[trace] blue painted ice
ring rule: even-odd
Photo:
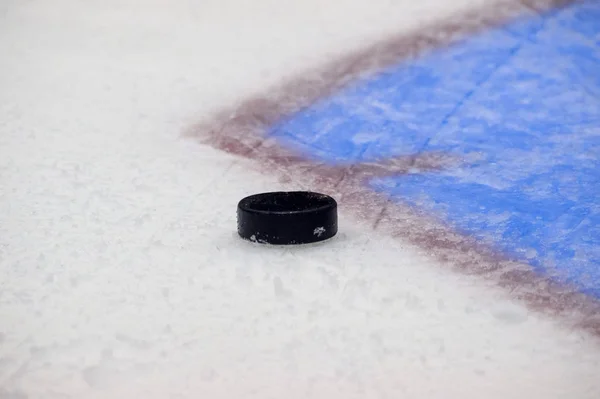
[[[395,66],[367,80],[361,81],[297,114],[272,129],[271,134],[302,148],[311,155],[331,163],[362,161],[433,151],[442,151],[478,159],[466,165],[436,173],[411,174],[371,181],[374,189],[433,213],[463,231],[493,245],[505,253],[588,293],[600,298],[600,3],[590,1],[481,34],[448,48],[441,49],[414,61]]]

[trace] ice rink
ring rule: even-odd
[[[600,9],[593,0],[562,12],[553,1],[410,0],[145,0],[0,0],[0,399],[109,398],[487,398],[600,398],[600,221],[598,177],[600,142]],[[250,193],[282,189],[318,189],[335,195],[340,204],[340,234],[327,243],[297,247],[267,247],[241,241],[236,232],[236,202]],[[537,74],[532,65],[554,67],[540,93],[521,78]],[[474,39],[452,50],[438,52],[454,34]],[[514,105],[529,95],[547,100],[520,113]],[[418,173],[469,163],[435,178]],[[525,18],[498,34],[484,19],[501,24]],[[541,52],[532,42],[578,49]],[[403,62],[424,50],[433,54],[412,64]],[[498,133],[499,119],[510,125],[510,134]],[[555,190],[552,183],[576,176]],[[559,162],[562,170],[543,174]],[[508,190],[514,183],[529,189]]]

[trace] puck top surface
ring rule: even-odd
[[[337,203],[332,197],[319,193],[304,191],[292,191],[290,192],[271,192],[252,195],[241,200],[238,204],[237,214],[238,222],[238,233],[241,237],[255,242],[279,245],[302,244],[322,241],[332,237],[337,233]]]

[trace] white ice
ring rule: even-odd
[[[346,215],[341,215],[340,236],[327,244],[301,248],[267,248],[242,242],[235,237],[235,204],[246,194],[280,187],[275,178],[253,172],[246,162],[181,137],[183,130],[211,114],[338,54],[477,4],[485,0],[328,0],[149,0],[145,1],[3,0],[0,4],[0,398],[345,398],[600,398],[600,349],[594,339],[527,310],[504,293],[477,280],[449,272],[416,249],[365,229]]]

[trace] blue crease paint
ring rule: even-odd
[[[452,225],[458,230],[489,243],[505,253],[562,282],[573,284],[582,291],[600,298],[600,2],[588,1],[476,35],[452,46],[431,52],[416,60],[391,67],[375,76],[360,81],[273,126],[269,134],[319,160],[331,164],[378,160],[424,152],[439,151],[461,156],[478,155],[478,161],[439,172],[401,175],[371,180],[369,186],[395,199],[427,211]]]

